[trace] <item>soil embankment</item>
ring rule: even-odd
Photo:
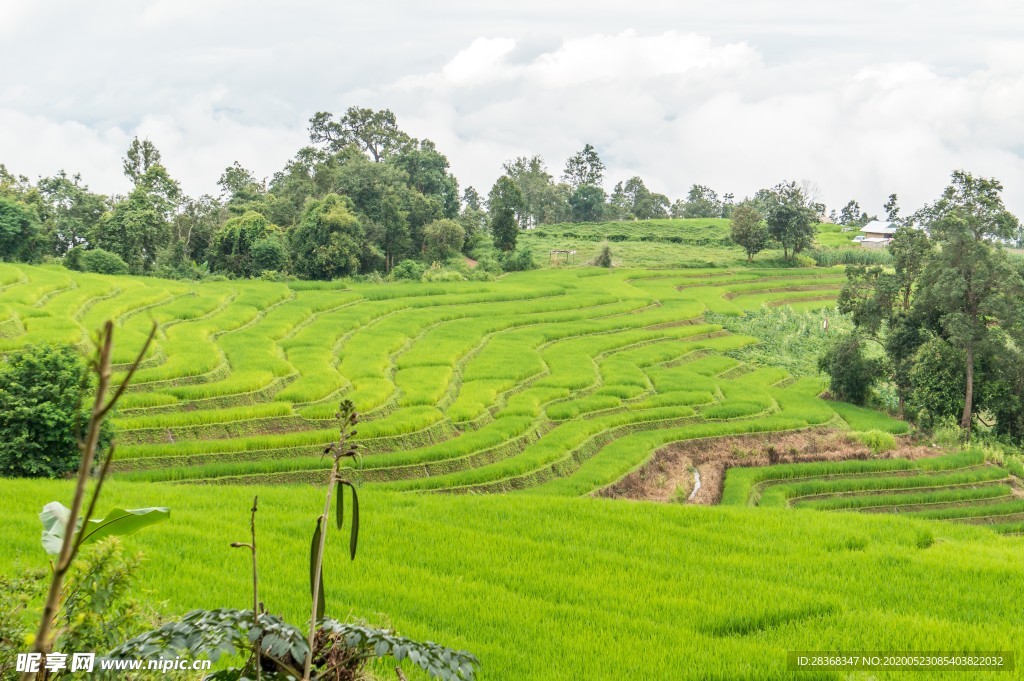
[[[599,496],[666,502],[682,502],[709,505],[719,503],[727,469],[736,466],[764,466],[783,463],[876,458],[869,448],[846,433],[828,429],[811,429],[786,433],[771,433],[693,440],[674,443],[658,450],[648,463],[616,483],[598,492]],[[904,439],[898,447],[876,457],[915,459],[938,454],[937,449],[912,444]],[[699,475],[700,485],[695,494],[695,474]]]

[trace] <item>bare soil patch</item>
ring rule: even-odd
[[[665,502],[685,502],[694,486],[694,470],[700,473],[701,487],[689,503],[712,505],[720,501],[726,470],[735,466],[763,466],[784,463],[877,458],[895,458],[916,459],[939,454],[935,448],[911,444],[905,437],[895,449],[877,456],[867,447],[845,432],[818,428],[784,433],[770,433],[690,440],[671,444],[659,449],[645,465],[611,486],[597,492],[598,496]]]

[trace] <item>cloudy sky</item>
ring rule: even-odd
[[[163,153],[165,163],[190,194],[214,193],[222,169],[236,159],[263,178],[280,168],[306,140],[306,121],[317,110],[341,111],[352,105],[393,109],[405,131],[435,140],[462,182],[487,190],[507,158],[540,153],[557,176],[567,156],[587,143],[594,143],[608,166],[608,185],[638,173],[652,189],[678,198],[695,182],[743,196],[784,179],[813,180],[830,208],[856,197],[869,211],[881,213],[885,196],[896,191],[908,210],[936,198],[954,167],[1003,180],[1007,205],[1024,217],[1024,3],[1003,0],[945,1],[864,0],[739,2],[732,0],[537,1],[337,2],[302,0],[123,0],[63,1],[1,0],[0,10],[0,164],[33,178],[60,170],[79,172],[95,191],[124,192],[119,161],[133,135],[150,137]]]

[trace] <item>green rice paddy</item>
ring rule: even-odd
[[[246,537],[251,498],[259,493],[264,599],[272,610],[302,620],[310,533],[328,463],[320,453],[337,433],[332,416],[340,399],[352,399],[362,414],[358,438],[365,448],[357,477],[364,506],[359,558],[349,564],[340,545],[328,542],[329,610],[341,618],[351,612],[411,635],[470,650],[482,660],[482,679],[785,679],[788,650],[1024,650],[1016,595],[1024,585],[1019,538],[1010,535],[1024,530],[1024,516],[1006,471],[969,452],[918,460],[887,459],[731,469],[721,508],[637,503],[589,496],[640,467],[662,446],[682,440],[819,427],[903,433],[907,424],[876,412],[818,398],[824,383],[795,360],[771,365],[771,351],[749,352],[759,339],[716,323],[749,311],[791,304],[813,329],[846,279],[841,269],[758,267],[658,270],[554,268],[507,275],[498,281],[388,284],[233,281],[194,283],[73,273],[60,268],[0,264],[0,353],[42,340],[83,344],[108,317],[118,323],[116,357],[122,375],[155,320],[158,336],[115,418],[120,436],[114,476],[101,507],[170,505],[172,521],[124,540],[148,556],[139,577],[144,597],[171,614],[197,607],[244,607],[251,596],[244,556],[227,546]],[[70,496],[67,482],[0,480],[0,511],[6,517],[0,571],[43,565],[36,513],[45,502]],[[807,679],[906,678],[896,672],[854,678],[838,672],[810,672]],[[967,678],[954,672],[927,678]]]

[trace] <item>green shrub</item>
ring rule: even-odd
[[[114,275],[126,274],[130,271],[128,266],[121,256],[100,248],[83,251],[77,259],[81,271],[103,274]]]
[[[63,259],[63,263],[66,268],[73,270],[81,271],[82,269],[80,259],[85,250],[82,246],[74,246],[67,251]]]
[[[515,271],[524,271],[534,269],[536,265],[533,259],[532,251],[527,247],[523,247],[511,252],[503,252],[499,254],[499,260],[503,269],[510,272]]]
[[[865,354],[862,341],[856,333],[851,333],[840,338],[819,360],[819,369],[829,376],[831,392],[838,399],[858,405],[864,405],[874,384],[883,376],[884,361],[876,358],[868,358]]]
[[[856,439],[863,444],[871,449],[872,453],[876,455],[895,449],[897,444],[895,437],[888,433],[877,430],[853,433]]]
[[[254,272],[284,270],[288,260],[288,251],[282,240],[276,235],[271,235],[258,240],[251,246],[251,256]]]
[[[465,230],[459,223],[449,219],[434,220],[423,228],[424,243],[427,256],[432,259],[445,259],[460,253],[464,247],[466,236]]]
[[[57,616],[58,636],[56,649],[64,651],[94,651],[102,656],[124,641],[158,624],[160,617],[130,594],[142,555],[126,555],[117,537],[109,537],[83,549],[68,575],[65,591]],[[0,575],[0,678],[18,678],[14,674],[17,653],[26,650],[25,642],[34,634],[34,629],[29,629],[23,616],[27,604],[44,597],[50,575],[44,570],[28,570],[14,577]],[[98,663],[91,678],[108,678],[100,672]],[[184,674],[172,672],[171,679],[187,679]]]
[[[465,281],[466,277],[461,273],[457,271],[444,268],[441,264],[436,262],[422,274],[422,281],[429,282],[446,282]]]
[[[77,468],[80,460],[80,451],[76,435],[84,430],[90,407],[84,399],[89,392],[89,373],[85,362],[72,346],[31,345],[10,354],[0,367],[0,475],[16,477],[61,477]],[[104,449],[111,438],[112,432],[108,427],[103,434],[100,450]]]
[[[390,277],[395,280],[406,280],[415,281],[420,280],[424,273],[425,267],[420,263],[414,260],[408,259],[402,261],[392,268],[390,273]]]
[[[954,416],[948,416],[939,420],[934,426],[932,434],[932,439],[935,444],[946,447],[963,445],[965,441],[965,431],[960,428],[959,422]],[[927,413],[924,418],[927,419]]]

